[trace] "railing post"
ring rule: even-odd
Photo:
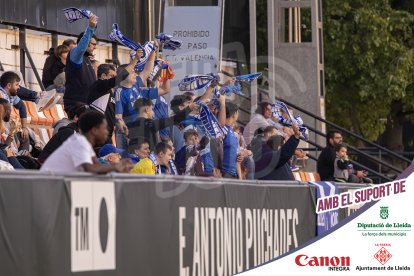
[[[120,63],[118,57],[118,46],[116,42],[112,42],[112,62],[118,66],[120,65]]]
[[[38,84],[43,92],[45,89],[35,65],[30,53],[27,48],[26,39],[26,28],[24,27],[20,27],[19,30],[19,38],[20,58],[20,70],[22,74],[22,76],[25,82],[26,82],[25,73],[25,59],[27,55],[28,60],[37,80]]]
[[[379,149],[379,160],[382,161],[382,158],[381,149]],[[382,165],[383,164],[379,163],[379,172],[382,173]]]
[[[26,28],[21,26],[19,28],[19,40],[20,58],[20,71],[22,75],[24,81],[26,81],[25,74],[25,54],[26,36]]]
[[[52,40],[52,49],[53,47],[55,51],[58,46],[58,34],[54,33],[53,32],[51,36]]]

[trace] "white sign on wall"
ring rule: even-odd
[[[200,74],[217,73],[219,69],[221,20],[221,8],[217,6],[196,6],[192,7],[176,6],[166,6],[164,13],[164,33],[175,36],[174,38],[182,41],[183,43],[181,48],[174,51],[168,50],[163,50],[163,55],[169,62],[175,73],[175,77],[171,83],[171,97],[181,93],[178,89],[178,83],[184,76],[192,74]]]
[[[115,242],[116,218],[115,190],[113,182],[83,181],[72,181],[71,184],[71,272],[99,270],[112,270],[116,268],[115,254],[116,246]]]

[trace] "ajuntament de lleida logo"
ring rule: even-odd
[[[383,219],[387,219],[389,215],[388,208],[388,206],[380,206],[380,217]]]

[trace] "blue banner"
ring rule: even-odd
[[[339,214],[337,209],[332,211],[328,211],[317,215],[316,234],[319,235],[323,234],[337,224],[339,220],[338,216]],[[319,181],[317,182],[310,182],[308,183],[315,186],[316,196],[316,201],[321,198],[334,195],[339,193],[339,189],[335,182],[329,182]]]

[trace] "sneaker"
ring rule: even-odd
[[[290,168],[292,172],[296,172],[300,170],[300,168],[293,164],[289,166],[291,167]]]

